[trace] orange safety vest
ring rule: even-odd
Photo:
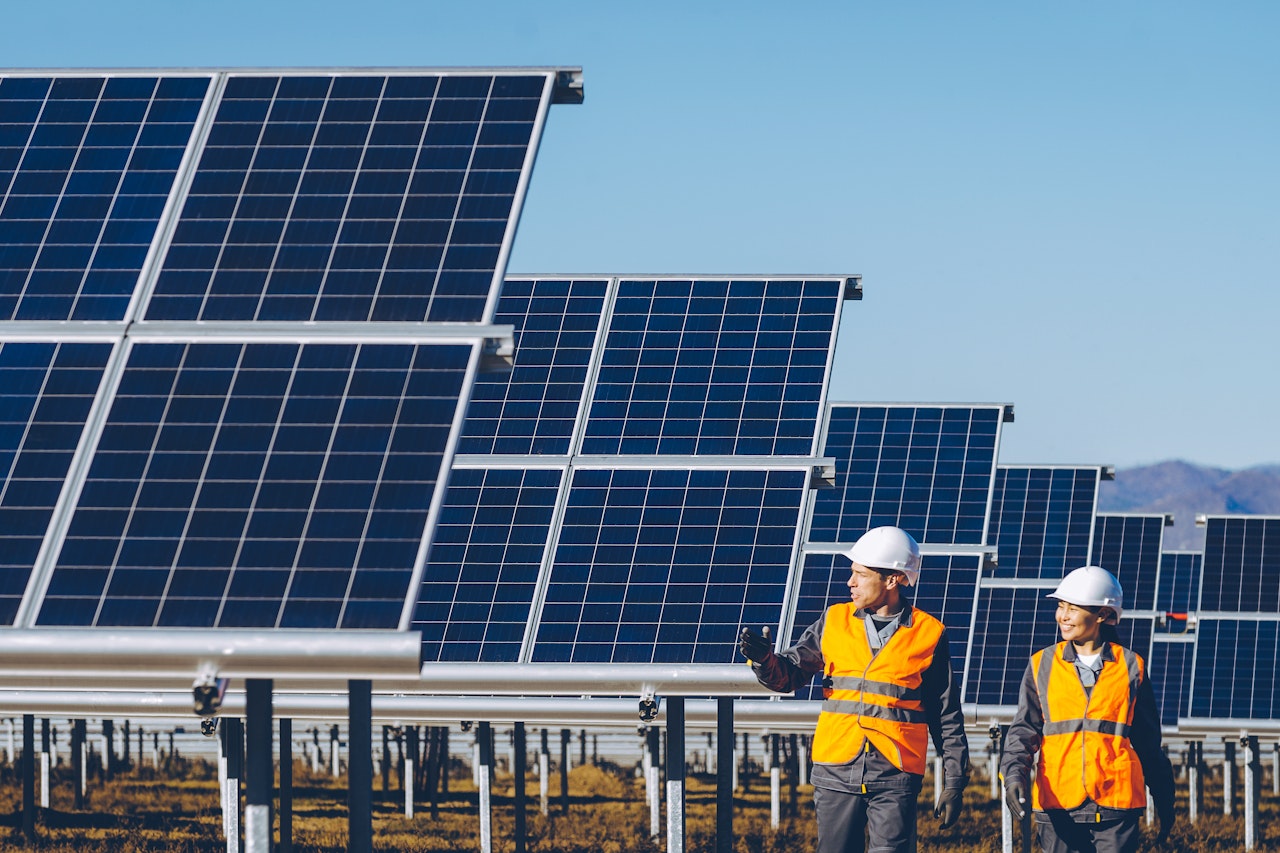
[[[830,686],[819,717],[812,746],[813,762],[840,765],[851,761],[868,742],[899,769],[922,776],[925,772],[928,731],[921,690],[922,676],[931,663],[944,628],[940,620],[911,607],[911,625],[901,624],[878,654],[873,656],[863,619],[855,615],[856,607],[850,602],[829,607],[821,639],[821,648]]]
[[[1091,693],[1087,695],[1073,662],[1063,659],[1064,641],[1035,653],[1031,663],[1043,712],[1043,734],[1033,794],[1033,809],[1075,809],[1089,799],[1102,808],[1133,809],[1146,807],[1145,784],[1141,763],[1129,739],[1138,689],[1144,677],[1144,664],[1137,654],[1115,643],[1109,643],[1113,660],[1105,660]]]

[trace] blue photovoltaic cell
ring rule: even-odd
[[[1096,516],[1091,562],[1112,572],[1122,584],[1124,610],[1154,610],[1155,606],[1157,578],[1160,567],[1165,515],[1103,515]]]
[[[577,470],[574,474],[532,655],[533,661],[693,663],[740,663],[736,640],[741,625],[778,624],[795,541],[799,512],[806,490],[806,471],[715,470]]]
[[[1148,617],[1142,617],[1132,618],[1126,614],[1115,628],[1121,645],[1137,653],[1145,660],[1149,659],[1152,641],[1155,620]]]
[[[808,541],[819,542],[852,541],[868,529],[883,525],[901,526],[921,542],[944,544],[983,544],[999,432],[1003,414],[1002,406],[970,407],[832,405],[823,455],[834,457],[836,464],[836,488],[817,491]]]
[[[1207,582],[1202,585],[1199,610],[1262,613],[1280,613],[1280,518],[1238,517],[1210,517],[1206,521],[1203,575]]]
[[[169,344],[134,344],[89,469],[38,618],[40,625],[283,628],[394,628],[398,626],[472,348],[458,345],[211,343]]]
[[[839,316],[844,283],[840,280],[804,281],[653,281],[621,280],[590,408],[582,454],[768,455],[813,454],[833,334]]]
[[[510,373],[480,373],[473,389],[459,452],[475,454],[568,454],[603,307],[607,280],[506,280],[494,322],[514,326],[514,363]]]
[[[0,539],[4,543],[0,553],[0,624],[12,626],[20,604],[103,373],[112,345],[104,343],[45,343],[11,342],[0,344]]]
[[[1280,657],[1280,621],[1232,620],[1202,620],[1198,625],[1189,717],[1229,718],[1273,721],[1280,717],[1280,680],[1277,676],[1276,662]]]
[[[482,321],[517,200],[539,110],[549,90],[545,73],[502,76],[433,75],[257,76],[230,76],[147,312],[148,320]]]
[[[964,701],[996,705],[1017,705],[1019,685],[1034,652],[1057,642],[1058,638],[1055,618],[1056,601],[1045,598],[1052,589],[1018,588],[985,588],[980,591],[972,637],[967,683]]]
[[[1155,610],[1165,613],[1185,614],[1195,610],[1200,587],[1203,556],[1200,552],[1171,551],[1161,554],[1159,583]],[[1169,633],[1181,633],[1187,631],[1187,622],[1183,619],[1169,619],[1164,632]]]
[[[982,558],[972,554],[925,554],[923,558],[922,574],[918,586],[909,589],[905,597],[916,607],[940,619],[946,627],[953,668],[957,684],[961,683],[972,620],[973,605]],[[824,554],[808,553],[805,557],[790,643],[795,643],[807,627],[815,623],[829,606],[849,601],[850,560],[842,554]],[[820,684],[816,681],[798,693],[802,698],[821,699]]]
[[[1093,524],[1100,470],[1096,467],[1066,468],[997,466],[993,491],[988,541],[997,546],[998,562],[994,575],[998,577],[1032,578],[1058,580],[1071,570],[1088,564],[1091,553]]]
[[[1195,646],[1193,642],[1158,640],[1152,643],[1152,653],[1149,665],[1151,680],[1163,725],[1174,725],[1179,717],[1188,716],[1192,679],[1192,668]]]
[[[96,77],[0,77],[0,318],[14,320],[120,320],[124,317],[209,84],[209,77]]]
[[[463,661],[514,662],[518,659],[545,550],[561,477],[560,470],[454,469],[436,528],[418,596],[411,629],[422,632],[422,659],[426,661]]]

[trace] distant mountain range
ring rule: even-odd
[[[1168,461],[1146,466],[1117,470],[1115,480],[1101,483],[1098,497],[1098,512],[1173,513],[1176,524],[1165,529],[1164,550],[1203,550],[1203,529],[1195,526],[1195,515],[1200,514],[1280,514],[1280,465],[1263,465],[1240,470],[1231,470],[1200,466],[1181,461]]]

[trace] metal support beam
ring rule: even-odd
[[[1203,743],[1198,741],[1191,741],[1188,745],[1188,766],[1187,771],[1189,804],[1188,805],[1188,817],[1189,823],[1194,824],[1198,821],[1199,813],[1203,805]]]
[[[353,679],[348,682],[349,721],[348,726],[348,756],[349,852],[354,853],[372,853],[372,736],[371,681]]]
[[[85,805],[85,788],[84,757],[86,738],[86,721],[82,719],[76,719],[72,721],[71,742],[71,762],[74,796],[73,806],[75,810],[82,810]]]
[[[527,774],[527,750],[525,724],[521,722],[515,722],[513,733],[513,759],[512,766],[514,795],[513,799],[514,813],[514,853],[526,853],[526,842],[527,828],[525,779]]]
[[[569,746],[572,733],[570,729],[561,728],[560,755],[561,803],[560,810],[562,814],[567,814],[569,810]]]
[[[35,717],[31,714],[23,714],[22,781],[22,823],[23,833],[29,843],[34,843],[36,839],[35,770],[36,761],[35,752]]]
[[[491,723],[482,720],[476,727],[476,743],[478,747],[478,765],[476,769],[476,777],[478,784],[478,797],[481,853],[492,853],[493,849],[491,782],[493,776],[493,735]]]
[[[1235,753],[1236,745],[1228,736],[1224,739],[1223,780],[1223,815],[1228,816],[1233,815],[1235,795],[1236,757]]]
[[[733,729],[734,700],[730,697],[719,697],[717,701],[716,763],[717,771],[716,815],[716,834],[715,853],[733,853],[734,848],[733,827],[733,781],[735,766],[733,754],[735,741]]]
[[[50,761],[51,755],[50,732],[50,720],[46,718],[41,718],[41,747],[39,753],[40,792],[40,808],[49,809],[51,804],[50,789]]]
[[[244,773],[244,756],[245,750],[243,724],[239,718],[228,718],[223,720],[220,726],[223,736],[222,743],[226,760],[226,776],[223,783],[223,801],[224,831],[227,853],[237,853],[240,849],[240,782]]]
[[[280,838],[279,853],[292,853],[293,785],[292,720],[285,718],[279,720],[279,773],[280,777],[279,796],[279,832]]]
[[[648,756],[648,764],[646,768],[646,790],[650,813],[650,837],[655,840],[661,835],[661,796],[659,790],[660,738],[660,733],[656,725],[646,729],[646,741]]]
[[[409,726],[404,729],[405,745],[405,753],[403,761],[403,769],[401,777],[401,786],[403,790],[404,806],[404,814],[407,819],[414,816],[416,768],[419,751],[419,731],[417,726]],[[429,727],[428,732],[428,740],[430,741],[434,733]]]
[[[272,681],[268,679],[251,679],[246,682],[246,771],[245,844],[246,853],[270,853],[272,836],[273,743]]]
[[[770,787],[770,827],[776,830],[780,824],[781,810],[781,769],[779,757],[780,737],[777,733],[772,733],[767,736],[769,741],[768,748]]]
[[[1246,850],[1254,850],[1258,844],[1257,831],[1259,815],[1259,779],[1261,768],[1258,740],[1256,736],[1242,735],[1240,739],[1245,751],[1243,802],[1244,814],[1244,845]]]
[[[543,816],[547,816],[549,812],[549,733],[545,727],[541,730],[540,741],[539,764],[539,777],[540,811]]]
[[[685,853],[685,783],[686,777],[685,754],[685,698],[680,696],[666,698],[667,766],[667,853]]]

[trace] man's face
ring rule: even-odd
[[[900,577],[897,573],[884,573],[853,562],[851,569],[851,574],[847,584],[852,602],[858,607],[864,610],[873,611],[890,602],[892,589],[896,591]]]

